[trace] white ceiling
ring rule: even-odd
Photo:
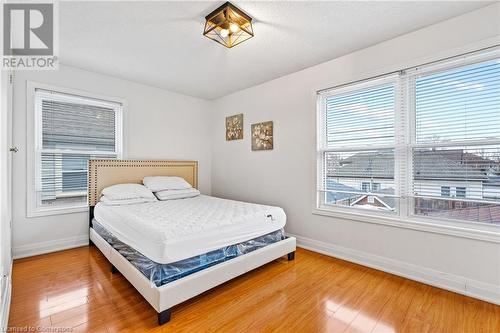
[[[233,2],[253,17],[255,37],[231,49],[227,49],[202,35],[204,16],[225,1],[214,2],[60,2],[60,59],[61,63],[142,83],[201,98],[213,99],[320,63],[487,5],[487,2],[310,2],[257,2],[237,1]]]

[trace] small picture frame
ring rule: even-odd
[[[235,115],[226,117],[226,141],[238,140],[243,139],[243,114],[239,114]]]
[[[268,121],[266,122],[257,123],[251,125],[252,144],[251,146],[253,151],[266,150],[273,150],[273,121]]]

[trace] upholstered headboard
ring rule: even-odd
[[[95,206],[104,188],[113,185],[123,183],[142,183],[144,176],[178,176],[182,177],[194,187],[198,187],[197,161],[148,160],[90,160],[88,166],[89,170],[88,177],[88,202],[90,207]]]

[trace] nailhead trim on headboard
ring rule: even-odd
[[[88,167],[88,205],[93,207],[98,199],[98,181],[99,169],[104,168],[120,168],[149,167],[168,167],[172,166],[179,167],[185,167],[192,168],[194,187],[197,187],[197,161],[186,161],[164,160],[121,160],[99,159],[89,160]]]

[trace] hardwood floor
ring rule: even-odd
[[[95,247],[84,247],[15,261],[13,269],[13,295],[9,323],[11,327],[37,326],[66,328],[66,331],[81,332],[334,332],[365,332],[380,333],[403,332],[500,332],[500,306],[480,301],[375,270],[298,248],[295,261],[288,262],[285,258],[266,265],[173,308],[171,322],[158,327],[156,313],[130,284],[119,274],[111,274],[109,263]]]

